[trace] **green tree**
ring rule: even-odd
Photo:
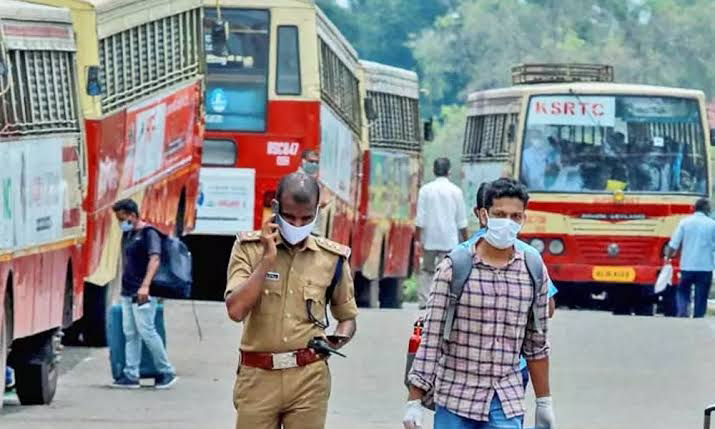
[[[351,0],[349,10],[336,5],[335,0],[317,0],[318,4],[359,52],[361,58],[411,70],[415,70],[417,64],[408,43],[411,36],[430,26],[435,18],[446,12],[451,3],[449,0]]]
[[[435,160],[440,157],[445,157],[449,158],[452,166],[452,170],[449,178],[458,185],[461,183],[461,158],[465,127],[466,115],[466,109],[462,106],[443,106],[435,124],[435,139],[431,142],[426,142],[423,148],[423,158],[424,162],[423,181],[426,182],[434,179],[434,175],[432,170],[432,166]]]

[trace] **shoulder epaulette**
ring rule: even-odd
[[[243,243],[244,242],[249,242],[260,241],[261,233],[261,231],[251,231],[249,232],[241,232],[237,234],[237,238],[239,242]]]
[[[347,246],[340,244],[330,240],[323,237],[314,237],[316,244],[322,248],[326,250],[339,256],[344,256],[347,260],[351,254],[351,248]]]

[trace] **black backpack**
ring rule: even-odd
[[[146,230],[152,229],[157,232],[161,240],[161,252],[159,269],[154,277],[150,286],[150,295],[156,297],[175,299],[187,299],[191,298],[192,290],[192,258],[191,253],[186,245],[177,237],[168,236],[151,225],[143,229]]]
[[[456,246],[446,257],[452,261],[452,278],[449,285],[449,295],[442,338],[442,341],[449,341],[452,331],[457,307],[472,269],[473,254],[468,246]],[[543,326],[538,324],[541,319],[535,313],[535,303],[538,291],[544,280],[543,260],[538,252],[532,248],[526,248],[524,252],[526,269],[531,279],[534,290],[530,316],[537,323],[536,330],[543,333]],[[433,410],[435,409],[433,389],[424,395],[422,399],[422,405],[426,408]],[[405,384],[409,387],[408,377],[414,357],[408,354],[405,376]]]

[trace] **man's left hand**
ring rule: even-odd
[[[149,287],[147,286],[141,286],[137,294],[137,303],[138,305],[142,305],[148,302],[149,302]]]
[[[553,409],[552,399],[550,396],[544,397],[536,398],[536,405],[535,428],[538,429],[555,429],[555,417]]]

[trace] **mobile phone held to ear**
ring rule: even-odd
[[[278,201],[276,200],[272,200],[271,202],[271,206],[272,214],[276,217],[279,213],[280,206]]]

